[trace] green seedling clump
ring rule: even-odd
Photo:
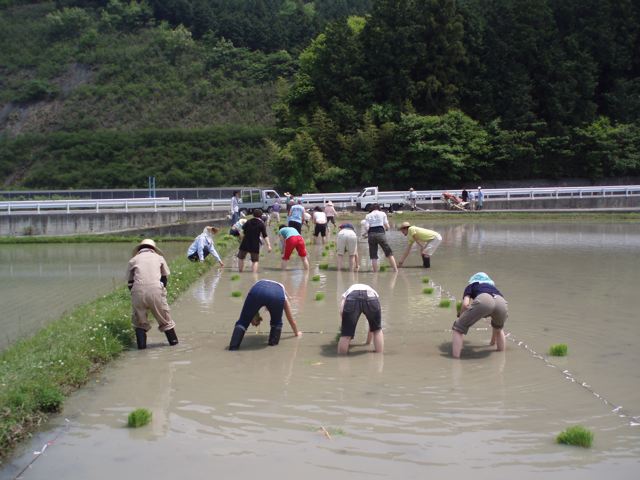
[[[316,293],[315,298],[316,301],[320,301],[324,299],[325,298],[325,294],[321,292],[317,292],[319,293]]]
[[[321,275],[315,275],[312,277],[312,281],[319,281],[321,277],[319,276]]]
[[[387,269],[388,268],[384,265],[382,265],[381,267],[380,265],[379,271],[381,272],[385,272]]]
[[[239,291],[233,291],[231,294],[232,297],[241,297],[242,295],[243,294]]]
[[[152,413],[148,410],[144,408],[138,408],[130,413],[128,417],[128,427],[132,428],[136,428],[141,427],[149,423],[152,417]]]
[[[422,290],[422,292],[425,294],[432,294],[434,290],[432,287],[427,287]]]
[[[549,350],[549,354],[552,356],[558,356],[562,357],[567,355],[568,348],[566,344],[556,344],[551,346]]]
[[[323,257],[326,257],[327,255],[327,251],[323,251],[322,254]]]
[[[428,283],[430,282],[430,278],[427,276],[423,277],[422,278],[422,283]]]
[[[567,428],[556,437],[557,443],[584,447],[585,448],[591,447],[594,437],[593,433],[584,427],[579,425],[578,425]]]
[[[324,270],[328,270],[329,266],[328,263],[321,263],[323,264],[319,264],[319,269]]]
[[[439,307],[444,308],[449,308],[451,305],[451,300],[449,299],[441,299],[439,305]]]
[[[238,274],[234,274],[231,276],[231,280],[234,281],[239,279],[240,277],[240,275]]]
[[[459,316],[461,311],[462,303],[462,301],[457,301],[456,303],[456,307],[457,315]]]

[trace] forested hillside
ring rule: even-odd
[[[449,187],[484,180],[581,177],[595,179],[640,173],[640,4],[632,0],[333,0],[306,2],[299,0],[115,0],[39,2],[0,0],[0,180],[5,188],[141,187],[148,175],[155,175],[160,187],[268,183],[297,191],[354,189],[367,183],[386,188]]]

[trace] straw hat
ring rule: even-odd
[[[160,255],[163,255],[162,251],[157,247],[155,242],[151,239],[145,239],[140,242],[140,244],[135,247],[133,251],[133,255],[135,255],[143,248],[150,248]]]
[[[403,230],[402,229],[411,227],[411,223],[406,221],[400,225],[399,230]]]

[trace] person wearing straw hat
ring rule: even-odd
[[[494,281],[484,272],[479,272],[469,277],[468,284],[463,293],[463,299],[458,316],[452,327],[452,357],[460,358],[463,342],[463,338],[467,333],[470,327],[483,317],[491,317],[492,337],[489,345],[496,345],[497,351],[503,351],[505,347],[505,337],[503,328],[508,316],[508,303],[496,287]]]
[[[335,218],[337,215],[337,213],[334,207],[334,203],[330,200],[326,202],[324,209],[325,215],[326,213],[328,223],[332,223],[335,228],[336,226]]]
[[[431,230],[414,226],[409,222],[403,222],[399,229],[408,239],[408,244],[401,258],[398,263],[398,266],[401,267],[409,254],[414,242],[420,246],[423,265],[426,268],[430,268],[430,258],[435,252],[442,240],[441,236],[438,232]]]
[[[197,261],[204,262],[204,260],[210,253],[218,261],[221,267],[225,267],[220,256],[217,251],[213,242],[213,236],[219,232],[219,228],[212,226],[206,226],[201,234],[197,236],[188,249],[187,254],[188,259],[192,261]]]
[[[152,239],[145,239],[133,249],[133,257],[129,260],[127,273],[128,285],[131,292],[132,304],[132,323],[135,329],[138,350],[146,348],[147,333],[151,327],[148,321],[147,312],[151,311],[159,326],[159,330],[165,334],[170,345],[178,345],[178,339],[175,330],[175,324],[170,315],[170,310],[167,300],[167,293],[166,288],[170,271],[161,251]]]

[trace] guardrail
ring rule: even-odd
[[[221,211],[230,209],[230,199],[170,200],[166,198],[146,199],[73,200],[29,201],[0,201],[0,214],[37,213],[56,213],[109,212],[176,211],[199,210]],[[483,189],[484,201],[507,200],[507,201],[528,199],[532,200],[571,198],[624,197],[640,196],[640,185],[620,186],[531,188],[491,189]],[[355,207],[359,192],[346,192],[344,193],[325,193],[303,194],[301,198],[304,205],[316,205],[331,201],[341,208]],[[417,190],[417,202],[422,205],[440,203],[444,191],[460,195],[460,190]],[[408,201],[408,191],[379,191],[378,200],[382,202],[386,199],[403,199]],[[478,190],[470,190],[470,193],[476,194]]]

